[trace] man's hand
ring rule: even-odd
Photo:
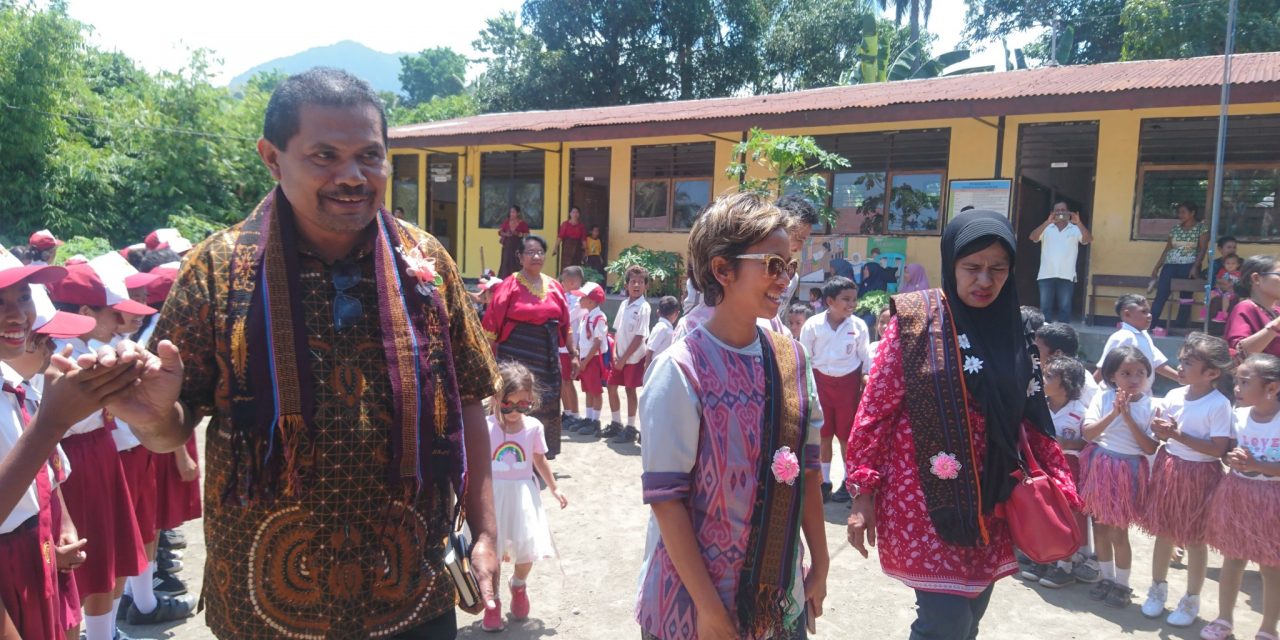
[[[50,369],[45,375],[45,383],[41,407],[34,422],[42,427],[60,428],[63,432],[90,415],[102,409],[107,398],[136,382],[138,371],[129,366],[107,366],[99,364],[93,356],[83,356],[75,361],[70,359],[71,348],[68,344],[61,353],[53,355]]]
[[[161,341],[157,348],[157,354],[153,354],[131,341],[126,340],[119,343],[114,350],[105,347],[99,351],[99,363],[108,366],[118,363],[138,363],[140,374],[136,384],[130,385],[108,398],[106,409],[131,425],[148,426],[162,424],[172,415],[173,408],[179,397],[183,379],[183,365],[178,348],[168,340]]]
[[[497,607],[496,592],[496,583],[498,575],[499,564],[494,547],[493,541],[487,536],[481,536],[476,539],[471,549],[471,554],[470,558],[472,570],[478,583],[481,597],[475,606],[469,608],[463,607],[464,611],[477,615],[487,609]]]
[[[1074,211],[1070,213],[1070,223],[1079,227],[1082,223],[1079,212]]]

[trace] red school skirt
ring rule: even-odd
[[[86,561],[75,570],[76,586],[81,599],[91,595],[112,592],[117,578],[139,575],[147,563],[130,493],[113,439],[106,428],[100,428],[88,433],[69,436],[63,439],[61,445],[71,464],[71,472],[61,487],[68,511],[81,537],[87,540]]]
[[[176,529],[185,522],[202,518],[202,506],[199,479],[184,481],[178,472],[175,453],[154,455],[157,496],[156,526],[158,530]],[[186,450],[194,460],[199,460],[195,435],[186,442]]]
[[[11,532],[0,535],[0,601],[21,637],[34,639],[59,638],[63,635],[62,620],[55,576],[56,570],[53,545],[50,485],[46,482],[37,482],[37,500],[41,507],[40,512],[22,523]],[[46,474],[42,467],[38,473]]]
[[[144,545],[156,539],[157,505],[157,487],[154,467],[155,459],[153,453],[141,445],[118,453],[134,509],[135,519]]]

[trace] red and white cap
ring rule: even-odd
[[[572,292],[573,294],[583,298],[587,298],[592,300],[599,304],[604,304],[606,297],[605,289],[598,284],[593,282],[587,282],[579,289]]]
[[[146,249],[150,250],[169,249],[181,255],[190,250],[193,246],[191,242],[182,236],[179,230],[174,228],[166,228],[156,230],[147,235],[144,242]]]
[[[118,253],[113,251],[83,264],[74,265],[67,269],[67,277],[49,286],[51,298],[58,302],[74,304],[110,307],[114,310],[135,315],[151,315],[157,313],[156,309],[130,299],[128,289],[133,288],[142,288],[155,281],[159,277],[139,273]]]
[[[55,308],[44,287],[31,287],[31,293],[37,314],[33,327],[33,332],[59,339],[72,338],[87,334],[96,327],[96,320],[88,316],[60,311]]]
[[[147,305],[162,305],[167,297],[176,280],[180,265],[180,262],[171,262],[153,268],[149,273],[156,277],[155,281],[146,286],[147,292]]]
[[[44,265],[25,265],[15,256],[2,246],[0,246],[0,290],[24,282],[34,284],[48,284],[67,276],[66,268]]]
[[[43,251],[54,248],[63,244],[62,240],[58,240],[48,229],[44,229],[30,235],[28,245],[41,251]]]

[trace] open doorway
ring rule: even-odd
[[[458,197],[457,179],[459,158],[457,154],[446,154],[432,153],[427,156],[427,176],[429,197],[426,215],[426,230],[438,239],[455,261],[459,260],[460,247],[459,238]]]
[[[1057,200],[1065,201],[1072,211],[1079,212],[1083,224],[1092,231],[1094,190],[1098,143],[1098,122],[1080,122],[1040,124],[1023,124],[1019,129],[1016,209],[1014,223],[1018,240],[1016,267],[1019,298],[1025,304],[1040,304],[1037,280],[1040,262],[1040,245],[1029,240],[1030,233],[1046,220]],[[1087,287],[1090,246],[1081,246],[1077,260],[1077,281],[1072,300],[1072,317],[1077,318],[1083,308]]]
[[[578,207],[582,215],[581,219],[589,234],[594,227],[599,227],[602,246],[601,259],[607,264],[609,257],[609,190],[611,167],[611,148],[572,148],[570,156],[570,207]]]

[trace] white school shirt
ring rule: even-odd
[[[1128,323],[1122,322],[1120,329],[1111,334],[1096,365],[1100,368],[1108,353],[1119,346],[1126,345],[1132,345],[1138,348],[1148,359],[1152,366],[1152,371],[1149,375],[1147,389],[1149,390],[1155,378],[1155,370],[1168,362],[1167,358],[1154,343],[1148,331],[1144,330],[1140,331]]]
[[[1125,455],[1146,455],[1131,432],[1123,417],[1117,416],[1093,442],[1100,447],[1109,451]],[[1116,396],[1115,390],[1107,388],[1097,395],[1089,406],[1083,421],[1087,424],[1098,422],[1112,410]],[[1150,396],[1145,394],[1140,400],[1130,402],[1130,414],[1141,430],[1148,436],[1152,436],[1150,425],[1154,410]]]
[[[40,374],[22,382],[25,391],[29,415],[35,417],[42,400],[44,381],[44,374]],[[71,464],[60,444],[55,446],[55,451],[60,460],[64,481],[71,473]],[[6,373],[6,379],[19,377],[17,373],[1,362],[0,368],[9,369],[13,374]],[[59,483],[55,481],[51,485],[56,488]]]
[[[1242,407],[1235,410],[1234,417],[1235,437],[1239,447],[1248,450],[1256,460],[1267,462],[1280,462],[1280,413],[1269,422],[1261,423],[1253,419],[1250,407]],[[1280,481],[1280,477],[1260,474],[1248,475],[1232,470],[1236,474],[1251,480]]]
[[[1056,224],[1051,223],[1042,234],[1040,241],[1041,255],[1038,279],[1058,278],[1075,282],[1077,278],[1077,259],[1079,247],[1082,240],[1082,234],[1078,226],[1069,222],[1061,231]]]
[[[828,310],[807,319],[802,327],[799,341],[809,353],[814,369],[826,376],[841,377],[848,375],[859,369],[869,370],[871,359],[870,352],[869,331],[864,321],[854,316],[847,317],[836,329],[832,329],[827,320]]]
[[[0,391],[0,461],[8,456],[16,445],[23,432],[20,407],[16,395]],[[33,478],[12,511],[6,514],[0,526],[0,534],[11,533],[20,525],[40,512],[36,482]],[[8,365],[0,364],[0,370],[6,383],[16,387],[23,383],[22,378]],[[45,463],[41,470],[48,475],[51,486],[57,486],[52,469]]]
[[[1057,411],[1051,411],[1056,436],[1064,440],[1078,440],[1083,438],[1083,426],[1088,407],[1080,398],[1069,402]],[[1062,449],[1063,455],[1079,456],[1081,451]]]
[[[136,437],[127,423],[117,417],[116,421],[116,428],[111,433],[117,452],[127,451],[135,448],[141,445],[140,440]],[[113,346],[122,340],[123,336],[118,336],[110,342]],[[149,328],[153,329],[156,323],[152,322]]]
[[[615,333],[615,356],[619,358],[626,352],[632,341],[637,336],[641,338],[641,345],[622,363],[625,365],[641,363],[647,355],[644,346],[644,339],[648,337],[650,330],[651,307],[645,298],[641,296],[634,301],[624,300],[614,319],[613,326]]]
[[[588,312],[584,310],[584,314],[575,328],[579,356],[585,358],[590,350],[593,343],[600,342],[597,354],[603,354],[606,345],[607,321],[604,314],[598,306]],[[587,365],[584,361],[583,366]]]
[[[660,354],[673,344],[674,328],[671,322],[666,318],[660,318],[658,322],[651,331],[646,343],[646,349],[655,355]]]
[[[1099,384],[1094,379],[1092,374],[1086,370],[1085,375],[1085,384],[1081,391],[1081,395],[1080,400],[1086,408],[1091,404],[1093,399],[1099,392],[1101,388]]]
[[[79,338],[72,338],[63,340],[55,340],[56,352],[61,353],[65,345],[72,345],[72,352],[70,357],[73,361],[82,355],[95,353],[97,349],[105,345],[97,341],[87,342]],[[95,412],[73,425],[64,435],[64,439],[69,436],[86,434],[106,426],[102,410]]]
[[[1216,389],[1198,400],[1188,401],[1186,396],[1190,388],[1185,386],[1174,389],[1167,393],[1164,399],[1158,402],[1162,417],[1174,420],[1181,431],[1191,437],[1204,440],[1216,437],[1234,438],[1234,424],[1233,411],[1230,400]],[[1164,446],[1168,453],[1184,460],[1198,462],[1216,461],[1218,458],[1201,453],[1182,443],[1170,439]]]
[[[572,294],[567,291],[565,292],[566,302],[569,308],[570,328],[570,332],[577,332],[581,319],[586,315],[586,310],[579,305],[580,297]],[[570,353],[568,349],[567,345],[559,347],[559,353],[564,354]]]

